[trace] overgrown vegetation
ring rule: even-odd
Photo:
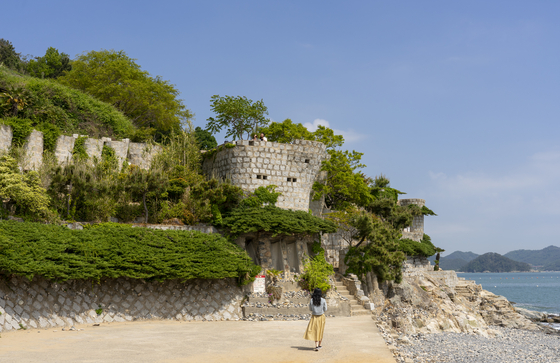
[[[303,266],[303,272],[300,276],[299,283],[303,289],[311,292],[316,288],[320,288],[324,295],[331,287],[329,277],[334,275],[334,271],[333,266],[326,261],[324,250],[319,242],[315,242],[312,247],[313,257],[307,256],[304,257]]]
[[[134,134],[135,129],[131,121],[109,104],[103,102],[72,88],[59,84],[56,80],[35,78],[17,73],[4,67],[0,67],[0,118],[16,117],[20,119],[29,120],[32,127],[39,130],[48,125],[52,125],[68,134],[78,133],[88,135],[92,137],[110,136],[121,137],[128,137]]]
[[[32,223],[20,223],[4,220],[0,225],[0,272],[4,275],[18,275],[31,279],[35,276],[41,276],[55,281],[78,280],[88,280],[99,281],[104,278],[114,278],[125,277],[160,281],[172,279],[182,280],[236,278],[241,285],[252,281],[261,268],[252,262],[246,252],[219,235],[202,233],[193,231],[160,231],[111,223],[98,225],[78,231],[61,226]]]

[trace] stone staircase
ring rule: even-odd
[[[480,287],[476,285],[475,281],[469,280],[465,280],[465,278],[458,277],[458,281],[455,287],[455,291],[457,295],[466,297],[470,297],[479,290],[480,290]]]
[[[350,304],[350,308],[351,316],[367,315],[371,315],[371,310],[368,310],[358,303],[357,299],[352,295],[350,293],[338,276],[335,279],[335,284],[336,290],[340,295],[348,300]]]

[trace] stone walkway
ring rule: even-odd
[[[168,362],[208,363],[213,362],[244,363],[317,362],[326,363],[335,362],[356,363],[360,362],[383,363],[396,363],[370,316],[327,318],[323,348],[318,353],[312,350],[314,343],[302,339],[308,321],[228,322],[187,322],[162,321],[102,324],[97,327],[89,325],[77,326],[78,331],[63,331],[59,329],[17,331],[2,333],[0,340],[0,361],[4,363],[15,362]]]

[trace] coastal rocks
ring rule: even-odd
[[[533,322],[513,308],[512,304],[505,298],[484,290],[478,285],[465,282],[455,288],[442,284],[439,279],[435,279],[427,274],[420,274],[405,277],[400,284],[387,284],[384,288],[388,292],[384,293],[382,288],[377,289],[371,298],[377,301],[381,300],[379,294],[384,296],[383,302],[375,312],[378,326],[390,333],[399,335],[428,334],[444,332],[465,333],[474,334],[486,337],[493,337],[497,332],[489,326],[497,326],[535,331],[541,331],[545,328]]]

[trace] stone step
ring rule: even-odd
[[[276,304],[282,305],[286,300],[290,303],[297,304],[301,304],[308,305],[310,300],[309,298],[294,298],[292,299],[286,299],[276,300],[273,302]],[[252,304],[256,303],[267,304],[269,303],[269,299],[264,297],[262,298],[249,298],[247,301]]]
[[[370,310],[364,309],[363,306],[361,310],[351,310],[351,316],[359,316],[366,315],[370,315],[373,313]]]

